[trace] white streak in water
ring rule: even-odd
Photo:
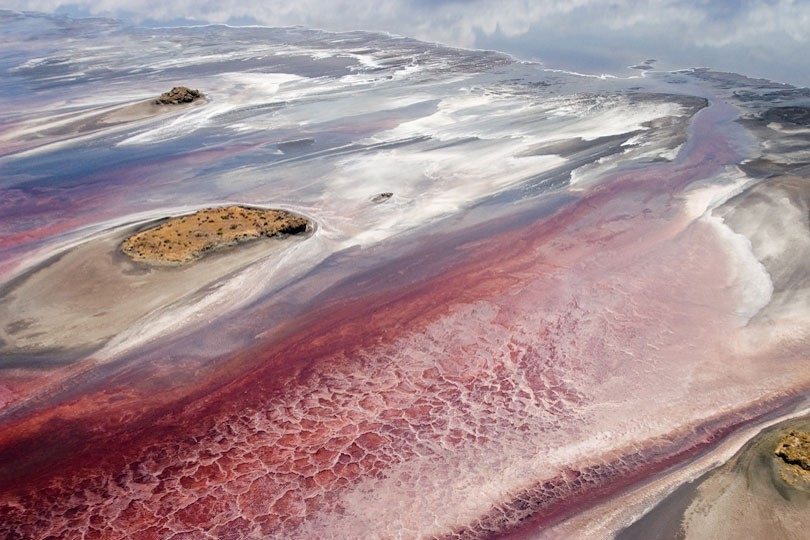
[[[736,169],[727,172],[721,177],[708,180],[696,185],[687,192],[685,207],[688,215],[698,217],[714,229],[726,248],[729,259],[729,272],[726,286],[734,290],[739,300],[739,306],[736,312],[743,326],[770,302],[774,289],[770,275],[765,267],[755,255],[749,238],[736,232],[726,225],[723,218],[713,214],[712,210],[719,207],[752,185],[755,181]]]

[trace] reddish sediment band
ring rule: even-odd
[[[771,469],[779,439],[772,431],[732,458],[763,427],[807,412],[810,389],[810,301],[807,166],[808,109],[800,105],[802,89],[710,70],[647,71],[644,78],[590,77],[513,61],[497,53],[455,49],[372,33],[213,26],[143,31],[96,19],[62,19],[24,12],[1,21],[9,36],[0,150],[0,539],[309,540],[324,538],[546,539],[677,536],[793,536],[810,527],[807,492],[792,488]],[[303,236],[252,242],[228,212],[163,230],[126,257],[124,238],[165,217],[234,204],[287,209],[318,224]],[[163,79],[204,89],[207,103],[168,108],[150,102],[168,86]],[[149,253],[175,252],[174,264],[158,264]],[[807,419],[789,425],[810,433]],[[205,241],[195,247],[183,233]]]
[[[402,531],[405,537],[489,537],[547,525],[699,452],[730,430],[784,405],[810,377],[802,373],[791,387],[778,378],[768,379],[761,351],[749,351],[750,368],[727,390],[710,391],[732,354],[735,325],[733,296],[726,287],[727,263],[711,228],[682,214],[678,198],[686,185],[737,159],[721,134],[711,130],[719,114],[711,109],[697,118],[688,150],[678,162],[624,172],[549,216],[531,220],[532,209],[499,222],[478,225],[474,232],[434,233],[394,260],[314,297],[295,318],[276,328],[261,328],[262,310],[273,310],[272,300],[236,314],[230,325],[245,317],[245,332],[267,333],[253,346],[212,362],[176,356],[158,345],[136,362],[109,365],[42,408],[34,408],[6,427],[0,440],[0,457],[7,465],[0,480],[0,530],[11,537],[43,536],[63,530],[98,538],[268,537],[301,538]],[[597,428],[618,433],[583,451],[568,446],[593,440]],[[770,402],[756,399],[762,383],[774,389]],[[455,508],[435,517],[429,507],[442,502]],[[652,421],[666,405],[675,409],[664,422]],[[481,487],[489,476],[500,480],[488,490]],[[652,387],[669,375],[671,384]]]

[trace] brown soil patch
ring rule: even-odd
[[[810,491],[810,432],[793,430],[781,437],[774,452],[777,457],[776,471],[780,479],[793,488],[805,491]]]
[[[306,219],[283,210],[249,208],[238,206],[204,209],[188,215],[171,218],[159,225],[132,235],[122,243],[122,251],[134,260],[154,264],[184,264],[198,259],[208,252],[264,237],[302,233],[307,230],[310,222]]]
[[[787,463],[798,466],[806,471],[810,471],[810,432],[792,431],[780,440],[775,453]]]

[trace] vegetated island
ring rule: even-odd
[[[298,234],[306,231],[311,225],[309,220],[284,210],[251,208],[242,206],[231,206],[203,209],[188,215],[173,217],[153,227],[136,233],[124,240],[121,246],[122,251],[131,258],[137,261],[155,265],[176,265],[190,263],[200,258],[207,253],[264,237],[269,237]]]

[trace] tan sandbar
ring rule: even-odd
[[[168,220],[143,231],[115,230],[59,254],[0,289],[0,367],[24,362],[28,359],[43,357],[45,363],[70,359],[98,347],[142,318],[180,302],[193,300],[195,294],[216,282],[280,254],[305,238],[302,234],[291,236],[278,233],[286,227],[307,226],[308,220],[282,211],[260,211],[233,206],[208,210]],[[121,242],[132,241],[153,230],[158,235],[173,236],[173,241],[184,238],[184,233],[201,242],[203,237],[195,237],[197,219],[207,222],[198,229],[210,232],[220,242],[238,242],[257,232],[267,234],[272,224],[276,234],[265,241],[245,242],[236,249],[209,248],[209,255],[192,264],[169,262],[147,264],[122,254]],[[261,228],[254,227],[247,216],[262,217]],[[169,254],[173,253],[168,244],[161,244],[155,248],[159,253],[165,245]],[[184,246],[190,261],[193,251]],[[220,227],[224,230],[222,236],[215,233]]]

